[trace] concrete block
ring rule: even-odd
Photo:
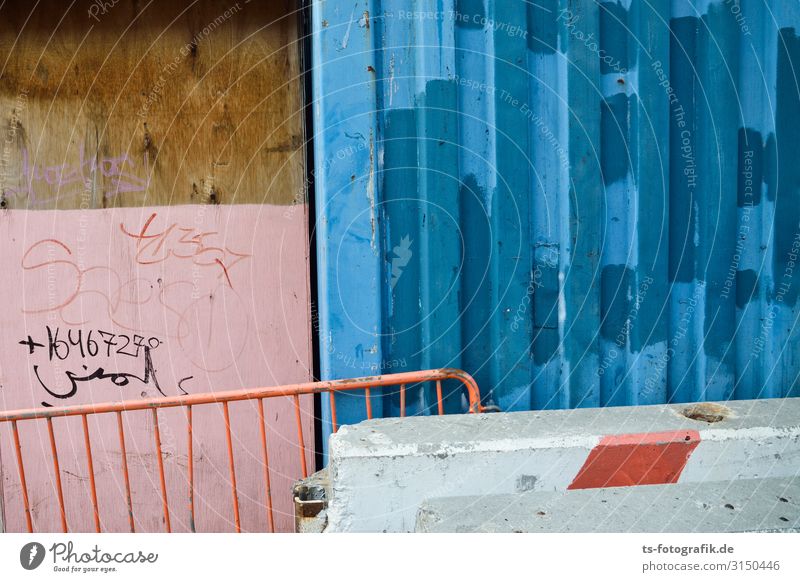
[[[620,532],[697,532],[800,531],[800,478],[790,479],[754,479],[718,482],[707,482],[523,493],[477,497],[454,497],[424,501],[418,513],[416,531],[450,533],[473,532],[493,533]]]
[[[327,512],[327,531],[414,531],[418,509],[425,498],[509,494],[531,491],[558,491],[588,487],[793,477],[800,467],[800,398],[707,404],[694,407],[671,405],[372,420],[340,429],[330,440],[330,496]]]

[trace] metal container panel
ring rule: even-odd
[[[795,162],[800,120],[800,3],[766,0],[743,3],[715,0],[656,2],[441,0],[436,2],[326,0],[313,3],[313,66],[321,370],[324,379],[446,366],[463,368],[476,377],[486,400],[505,410],[589,407],[800,395],[797,380],[800,358],[796,329],[800,240],[800,164]],[[363,405],[337,401],[341,422],[361,420]],[[410,401],[418,414],[430,411],[430,396],[418,391]],[[398,415],[397,399],[388,395],[379,414]],[[446,404],[454,412],[464,405],[455,393]]]

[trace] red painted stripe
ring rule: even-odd
[[[568,489],[579,489],[675,483],[678,479],[692,453],[700,441],[699,432],[690,430],[665,432],[616,435],[605,436],[589,454],[587,459]]]

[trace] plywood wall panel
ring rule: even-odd
[[[0,111],[4,137],[0,173],[3,203],[7,208],[93,208],[194,203],[295,203],[303,199],[303,148],[297,17],[289,2],[234,2],[214,0],[191,2],[140,2],[122,0],[102,12],[94,2],[80,1],[70,5],[49,0],[37,3],[7,2],[0,7]]]

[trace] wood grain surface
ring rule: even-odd
[[[7,208],[62,209],[168,205],[192,203],[232,204],[245,203],[291,204],[304,202],[301,85],[299,77],[298,16],[289,0],[258,2],[218,0],[147,2],[133,0],[65,2],[46,0],[38,2],[5,2],[0,5],[0,120],[2,131],[2,154],[0,158],[0,206]]]

